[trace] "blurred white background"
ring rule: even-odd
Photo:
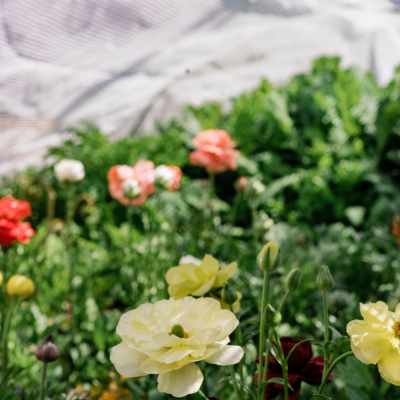
[[[346,65],[352,64],[373,70],[381,83],[389,81],[395,65],[400,64],[400,15],[394,2],[386,0],[103,0],[0,0],[0,174],[39,161],[46,147],[62,140],[64,128],[86,120],[93,121],[113,136],[134,134],[141,128],[149,129],[156,120],[176,115],[185,103],[197,104],[207,100],[224,100],[256,85],[262,76],[279,83],[295,72],[306,70],[314,57],[326,54],[340,55]]]

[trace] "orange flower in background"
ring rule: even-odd
[[[155,192],[155,168],[153,162],[144,160],[139,160],[133,167],[126,165],[116,165],[111,168],[108,173],[108,180],[109,190],[112,197],[124,205],[134,205],[138,206],[144,204],[148,196]]]
[[[204,167],[210,173],[218,173],[230,170],[235,170],[236,166],[238,153],[235,149],[235,145],[229,134],[225,131],[212,129],[203,131],[197,134],[193,141],[196,150],[190,154],[190,162],[194,165]]]
[[[244,176],[240,176],[236,181],[235,183],[235,187],[238,192],[244,192],[247,187],[249,183],[249,179],[248,178]]]
[[[107,390],[103,391],[100,397],[99,396],[99,400],[130,400],[133,398],[132,397],[127,389],[121,388],[115,382],[111,382]]]
[[[167,190],[172,191],[176,191],[180,188],[182,177],[182,172],[180,168],[176,166],[160,165],[162,166],[157,167],[155,173],[156,180],[160,182]]]
[[[24,219],[30,216],[32,212],[30,203],[28,201],[15,199],[13,196],[5,196],[0,199],[0,219],[5,219],[15,221],[19,221]]]
[[[397,242],[400,246],[400,215],[396,215],[393,219],[391,225],[391,232],[393,236],[397,239]]]

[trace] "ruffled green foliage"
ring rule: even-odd
[[[348,346],[341,336],[347,321],[356,317],[359,302],[379,299],[391,302],[400,297],[400,273],[399,248],[389,229],[392,217],[400,212],[400,192],[398,184],[400,168],[400,70],[387,87],[380,89],[372,76],[351,68],[341,68],[338,58],[320,58],[313,65],[311,71],[296,76],[279,87],[264,80],[256,89],[232,99],[229,107],[213,103],[198,107],[188,107],[180,118],[158,126],[153,135],[130,137],[115,141],[109,139],[93,125],[76,128],[70,140],[49,151],[49,166],[26,170],[14,177],[4,179],[0,192],[31,200],[34,212],[33,222],[38,232],[31,244],[14,248],[6,255],[10,270],[25,273],[33,278],[38,288],[35,298],[25,304],[17,319],[13,338],[14,381],[24,389],[28,399],[34,398],[40,368],[28,348],[51,332],[62,350],[62,358],[51,370],[50,391],[60,398],[79,384],[107,385],[112,370],[108,357],[108,349],[116,343],[115,326],[121,312],[147,302],[167,296],[163,274],[185,254],[202,257],[206,252],[226,261],[238,261],[240,271],[235,287],[242,292],[241,337],[236,340],[248,344],[243,372],[250,383],[255,369],[256,317],[262,277],[255,264],[255,256],[267,238],[281,242],[281,264],[274,274],[272,297],[279,301],[289,271],[297,267],[301,273],[295,289],[290,286],[288,299],[282,310],[281,332],[306,337],[310,335],[322,337],[322,328],[319,317],[320,303],[316,279],[318,267],[328,265],[335,279],[335,287],[329,294],[331,320],[340,351]],[[157,163],[176,164],[184,170],[185,178],[180,192],[156,194],[132,214],[109,197],[106,178],[108,169],[115,164],[131,164],[139,159],[149,159]],[[216,176],[216,195],[211,197],[206,172],[188,163],[192,135],[203,128],[221,128],[231,133],[241,154],[237,171]],[[397,391],[382,384],[371,384],[375,372],[351,360],[338,369],[331,390],[332,399],[395,398]],[[77,210],[74,223],[65,236],[65,190],[53,177],[52,161],[64,158],[80,159],[85,164],[86,178],[76,186]],[[226,400],[234,393],[231,381],[221,381],[218,370],[209,369],[208,394]],[[167,399],[153,392],[154,383],[151,379],[124,383],[137,399]],[[236,193],[234,182],[242,174],[257,180],[256,191]],[[74,276],[70,291],[67,263],[73,263]],[[2,395],[2,399],[15,398],[15,384]]]

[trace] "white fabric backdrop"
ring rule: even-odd
[[[177,114],[184,103],[198,103],[212,99],[224,99],[256,85],[262,76],[279,82],[294,73],[307,69],[312,59],[320,54],[340,54],[345,63],[373,69],[382,84],[390,79],[394,66],[400,63],[400,15],[390,0],[80,0],[0,0],[0,174],[39,161],[46,147],[61,141],[63,129],[84,120],[92,120],[113,136],[122,136],[140,127],[150,128],[154,121]]]

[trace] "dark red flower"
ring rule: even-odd
[[[31,206],[29,202],[24,200],[18,200],[11,196],[6,196],[1,198],[0,199],[0,219],[7,219],[13,221],[20,221],[30,216],[31,214]]]
[[[299,400],[301,385],[303,381],[312,385],[320,385],[323,375],[324,361],[322,357],[313,357],[311,344],[307,341],[302,342],[302,339],[287,337],[282,337],[280,340],[283,353],[287,357],[294,347],[288,361],[288,379],[290,387],[294,390],[289,390],[289,400]],[[276,378],[283,378],[282,368],[277,360],[274,356],[270,355],[269,357],[267,379]],[[271,383],[267,385],[265,393],[265,400],[270,400],[283,393],[283,385],[276,383]]]
[[[25,244],[28,243],[35,232],[30,223],[26,222],[15,221],[6,219],[0,219],[0,246],[9,246],[17,242]]]

